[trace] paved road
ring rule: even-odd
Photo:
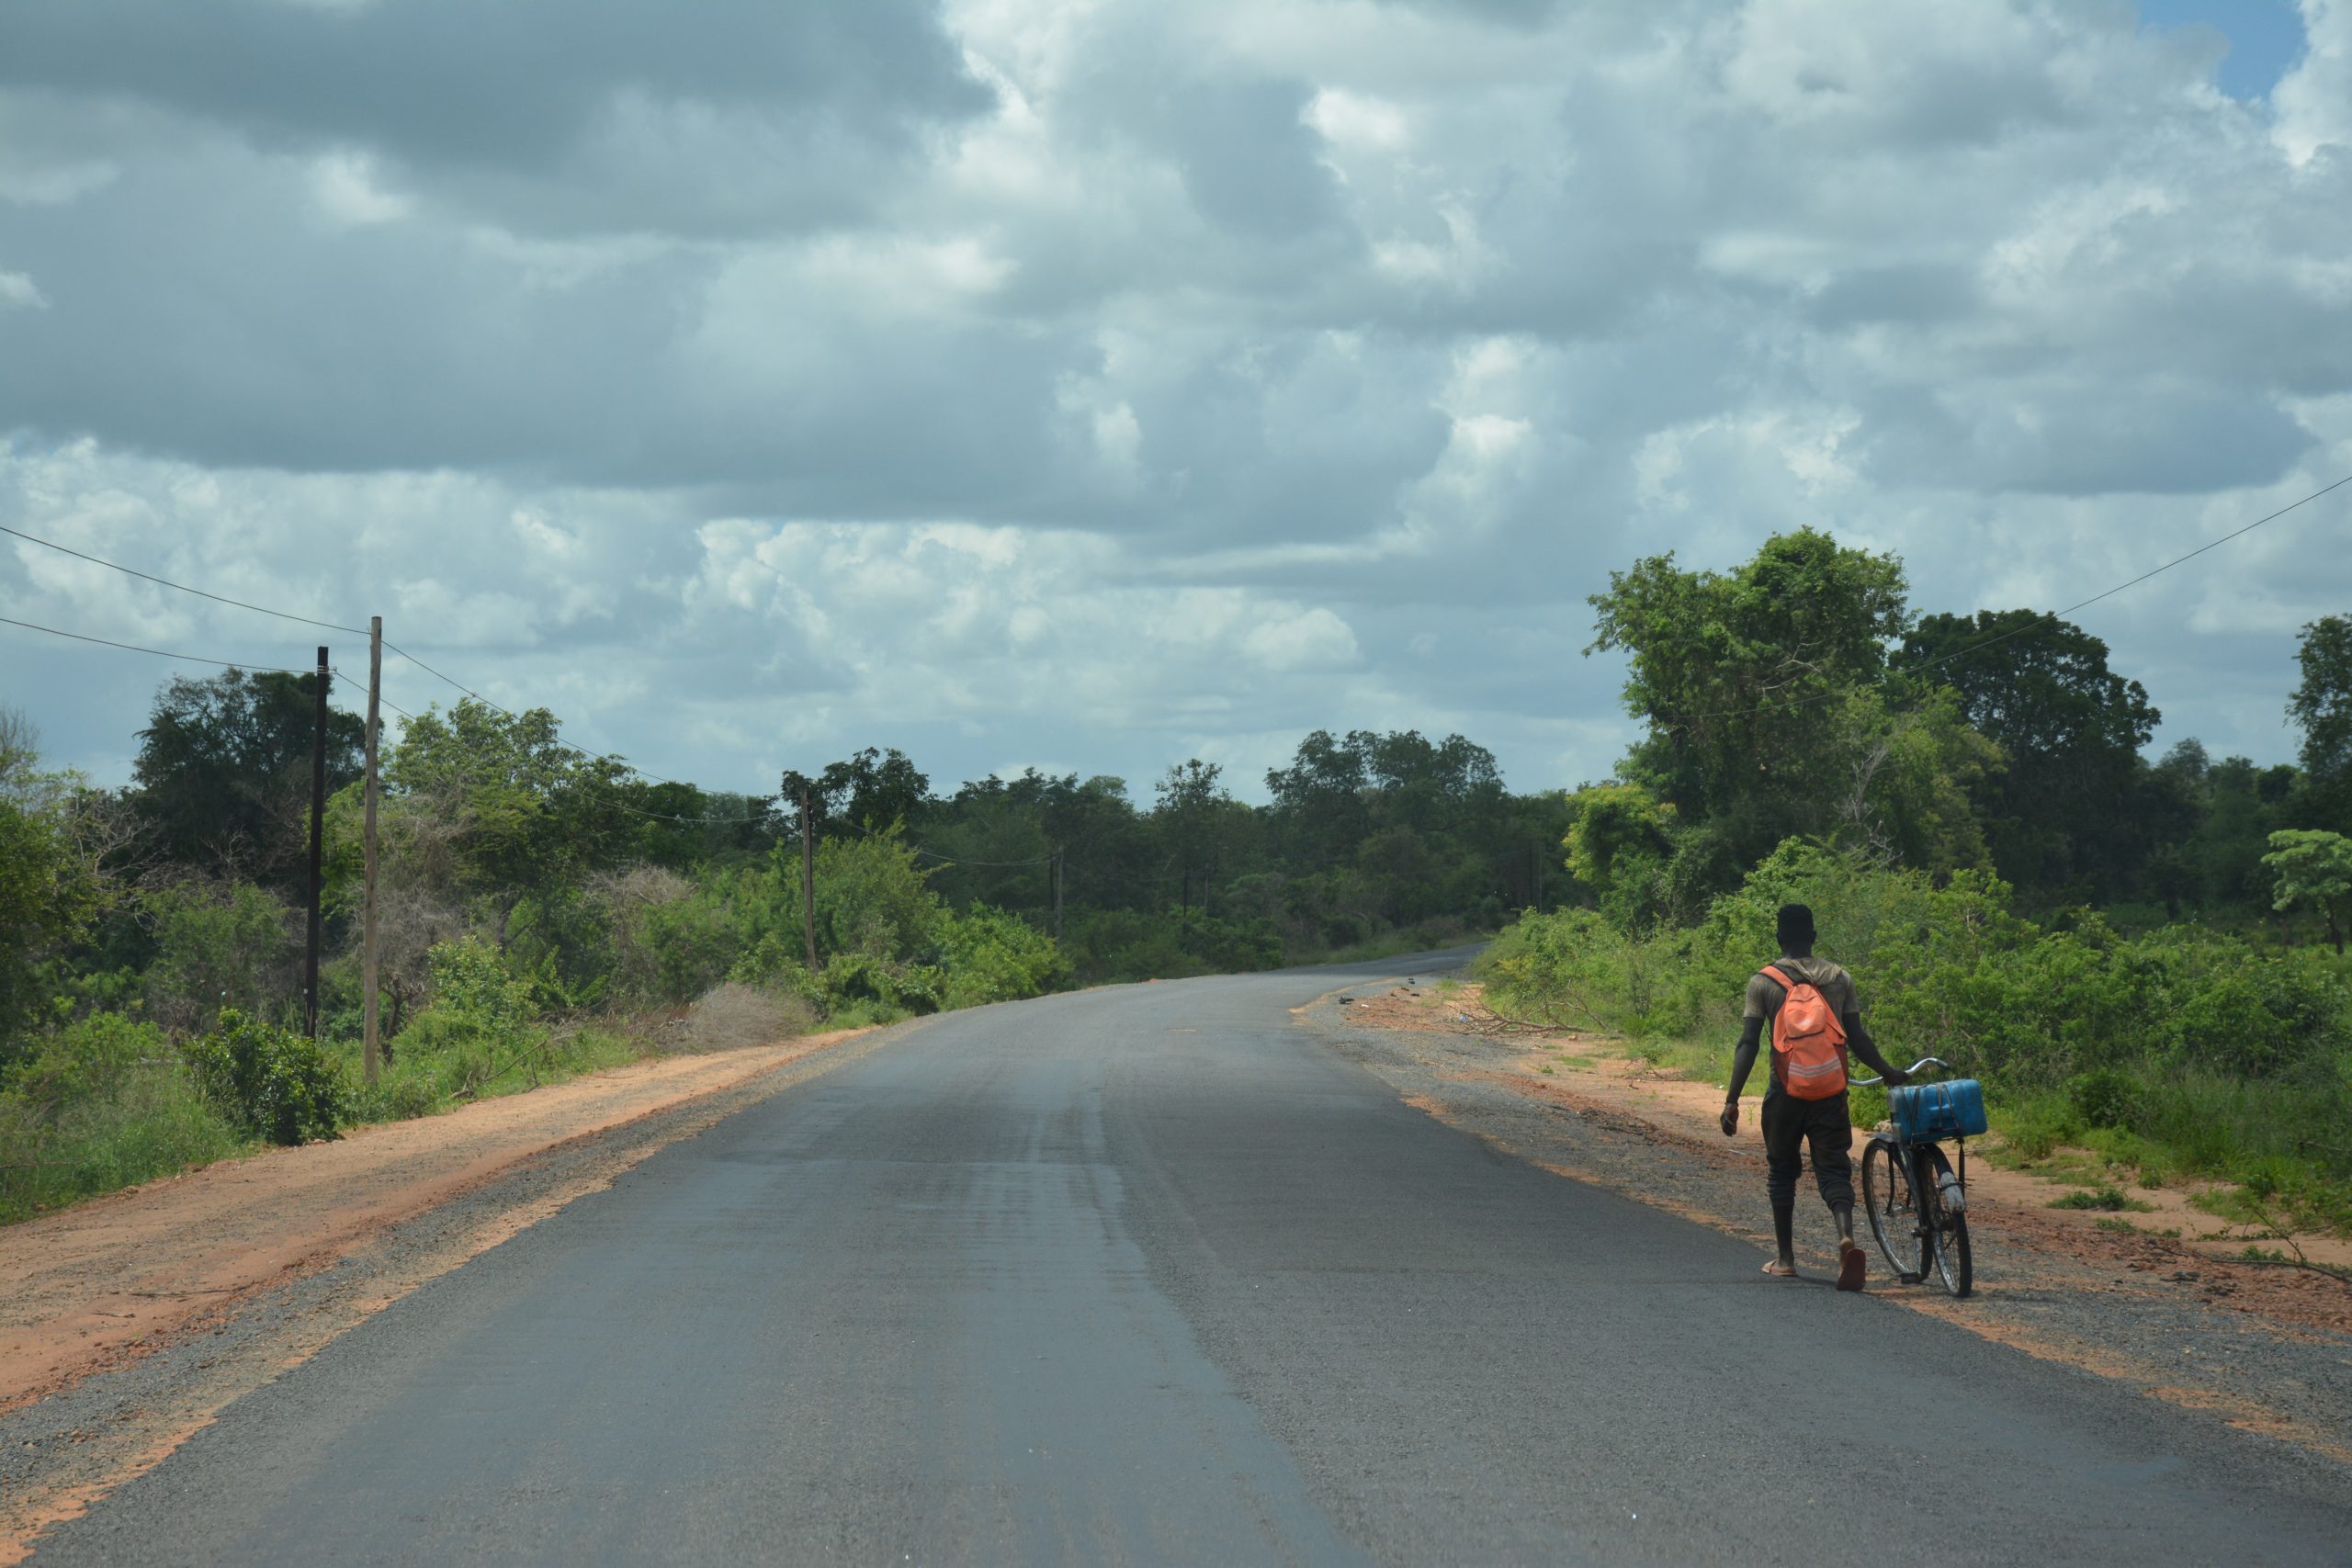
[[[2292,1562],[2352,1561],[2352,1505],[2337,1471],[1871,1298],[1760,1280],[1753,1250],[1731,1238],[1506,1159],[1398,1102],[1288,1012],[1368,968],[1193,981],[1091,992],[952,1016],[652,1157],[624,1179],[408,1297],[227,1413],[170,1460],[48,1539],[35,1562]]]

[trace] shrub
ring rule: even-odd
[[[2072,1077],[2066,1084],[2066,1095],[2084,1124],[2091,1128],[2119,1129],[2130,1126],[2139,1105],[2139,1086],[2132,1075],[2112,1068],[2097,1068]]]
[[[247,1013],[266,1013],[285,999],[299,998],[300,944],[298,912],[258,887],[243,884],[208,885],[194,882],[148,892],[141,900],[158,947],[146,976],[148,1014],[172,1030],[193,1030],[224,1006]]]
[[[741,956],[743,947],[739,921],[717,893],[707,889],[672,902],[646,907],[637,919],[628,976],[637,993],[667,1001],[681,1001],[702,995],[724,980]]]
[[[113,1013],[95,1013],[61,1028],[42,1040],[33,1056],[15,1072],[9,1086],[28,1105],[50,1116],[74,1103],[117,1099],[129,1080],[149,1065],[170,1065],[170,1050],[161,1031],[153,1024]]]
[[[0,1094],[0,1222],[233,1153],[244,1139],[239,1131],[209,1106],[157,1027],[114,1014],[94,1014],[39,1038],[33,1052]]]
[[[1034,997],[1069,986],[1072,968],[1052,939],[1014,916],[978,903],[967,913],[946,919],[943,946],[944,1003],[950,1009]]]
[[[703,1052],[768,1043],[808,1032],[818,1021],[818,1010],[795,991],[773,989],[729,980],[707,993],[692,1006],[678,1032],[677,1049]]]
[[[471,936],[436,945],[430,954],[434,1010],[464,1015],[481,1029],[503,1041],[513,1038],[529,1025],[533,1013],[530,984],[514,976],[495,948]]]
[[[814,919],[820,953],[854,953],[875,959],[927,961],[936,953],[949,914],[944,903],[927,885],[927,873],[893,829],[866,838],[826,840],[819,844],[814,865]]]
[[[338,1065],[311,1039],[229,1008],[220,1010],[215,1029],[182,1048],[204,1091],[224,1112],[254,1134],[281,1145],[297,1145],[316,1138],[332,1138],[349,1115],[349,1092]]]

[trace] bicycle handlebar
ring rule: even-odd
[[[1949,1074],[1953,1070],[1949,1063],[1933,1056],[1928,1056],[1920,1059],[1905,1071],[1906,1077],[1917,1076],[1922,1067],[1932,1064]],[[1851,1083],[1860,1086],[1878,1085],[1883,1082],[1883,1077],[1850,1079]]]

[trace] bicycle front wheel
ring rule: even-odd
[[[1920,1219],[1906,1161],[1887,1143],[1874,1138],[1866,1147],[1862,1163],[1862,1190],[1870,1229],[1891,1270],[1899,1280],[1917,1280],[1928,1268],[1919,1234]]]
[[[1951,1163],[1939,1145],[1928,1145],[1919,1151],[1920,1167],[1917,1179],[1927,1249],[1931,1256],[1935,1272],[1954,1298],[1967,1297],[1973,1290],[1973,1258],[1965,1211],[1948,1206],[1944,1197],[1948,1182],[1951,1190],[1959,1190]]]

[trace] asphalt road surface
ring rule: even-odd
[[[1338,985],[1411,969],[1398,964],[1121,987],[957,1014],[735,1116],[400,1302],[228,1411],[168,1461],[44,1540],[35,1563],[705,1562],[1351,1562],[2226,1563],[2352,1562],[2352,1497],[2324,1463],[1873,1298],[1761,1279],[1748,1245],[1501,1156],[1400,1102],[1288,1011]]]

